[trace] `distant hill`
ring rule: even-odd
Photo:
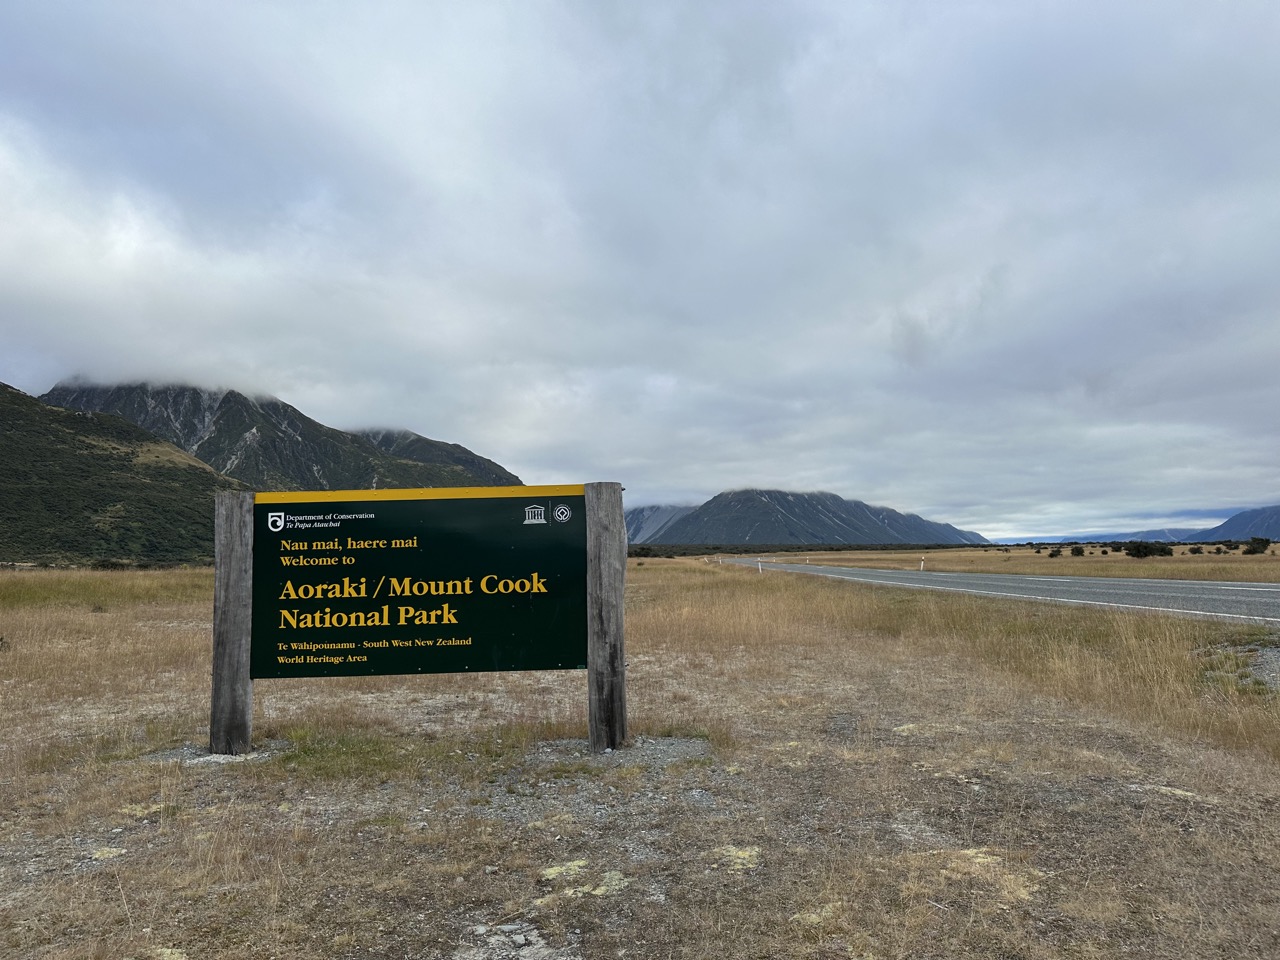
[[[661,535],[665,529],[677,520],[696,509],[692,506],[647,506],[625,510],[625,520],[628,542],[636,544],[652,542],[664,542]]]
[[[147,384],[98,385],[61,382],[39,399],[67,409],[116,414],[175,445],[224,474],[258,490],[350,489],[520,485],[518,476],[459,445],[440,442],[405,431],[378,430],[350,434],[321,424],[275,397],[250,397],[235,390],[212,390],[183,385],[154,386]]]
[[[0,562],[70,563],[133,561],[208,563],[213,560],[213,502],[215,491],[242,487],[181,450],[118,416],[77,412],[51,407],[9,386],[0,383]]]
[[[1183,542],[1197,535],[1200,531],[1195,528],[1160,528],[1133,532],[1118,538],[1127,541],[1178,542]]]
[[[1247,540],[1253,537],[1261,537],[1280,541],[1280,504],[1240,512],[1229,518],[1218,526],[1200,531],[1185,539],[1194,542],[1210,542],[1228,540]]]
[[[1047,543],[1093,543],[1143,541],[1154,542],[1185,542],[1194,538],[1200,532],[1200,528],[1156,528],[1141,531],[1105,532],[1092,531],[1036,538],[1036,542]],[[1007,543],[1019,543],[1026,542],[1028,538],[1003,538],[996,542]]]
[[[632,538],[632,543],[729,545],[844,544],[878,545],[889,544],[939,544],[988,543],[981,535],[886,508],[848,500],[831,493],[795,493],[773,490],[743,490],[721,493],[708,502],[671,519],[643,540]],[[628,512],[627,526],[641,531],[657,514],[641,515],[637,512],[654,508],[638,508]]]
[[[1212,528],[1161,528],[1127,532],[1083,533],[1041,538],[1039,542],[1128,542],[1133,541],[1193,543],[1227,541],[1231,540],[1246,541],[1253,537],[1262,537],[1280,541],[1280,505],[1242,511],[1232,516],[1222,523]]]

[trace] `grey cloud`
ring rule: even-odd
[[[355,13],[336,5],[29,4],[0,14],[0,378],[37,393],[65,374],[199,380],[273,392],[334,426],[401,425],[473,447],[530,480],[623,479],[631,503],[699,500],[747,484],[830,490],[994,534],[1116,527],[1151,510],[1276,502],[1277,397],[1280,125],[1280,14],[1272,4],[1000,2],[855,5],[817,1],[790,5],[647,3],[380,4]]]

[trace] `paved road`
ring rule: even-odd
[[[1280,584],[1205,581],[1028,576],[883,570],[740,559],[735,562],[770,570],[809,574],[882,585],[963,592],[982,595],[1105,606],[1124,609],[1225,618],[1280,625]]]

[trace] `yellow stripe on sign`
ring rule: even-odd
[[[369,490],[269,492],[255,492],[254,501],[259,504],[423,500],[525,498],[559,496],[584,496],[584,485],[561,485],[484,487],[440,488],[421,488]]]

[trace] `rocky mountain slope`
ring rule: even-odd
[[[773,490],[743,490],[721,493],[703,505],[676,517],[643,540],[632,539],[633,543],[746,545],[829,544],[940,544],[987,543],[982,535],[886,508],[848,500],[831,493],[795,493]],[[655,513],[642,516],[636,511],[655,508],[639,508],[628,512],[628,530],[643,531]]]
[[[455,444],[443,443],[405,431],[344,432],[319,423],[275,397],[250,397],[235,390],[211,390],[183,385],[156,386],[145,384],[97,385],[61,382],[39,399],[67,409],[116,414],[179,447],[220,472],[258,490],[361,489],[380,487],[496,486],[519,485],[520,479],[499,465]]]

